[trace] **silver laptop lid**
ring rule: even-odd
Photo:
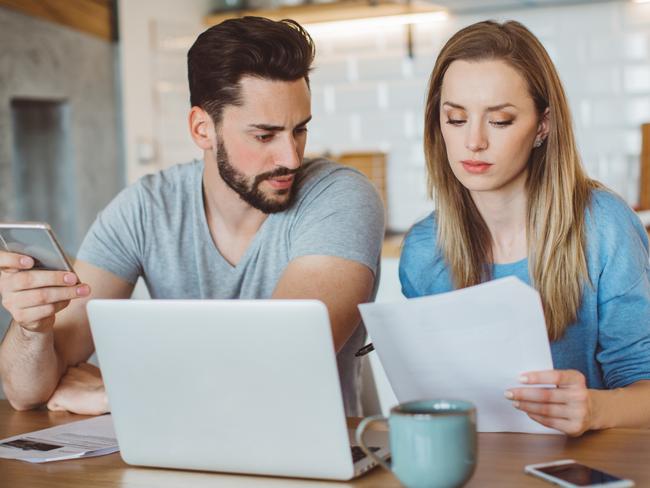
[[[87,305],[91,328],[110,403],[122,456],[127,464],[272,475],[340,479],[349,479],[354,475],[335,355],[327,310],[322,302],[311,300],[93,300]]]

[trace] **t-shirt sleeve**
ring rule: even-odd
[[[439,287],[444,286],[441,282],[436,283],[436,277],[439,277],[443,269],[436,251],[435,228],[435,221],[434,214],[432,214],[415,224],[406,235],[402,248],[399,264],[399,277],[403,295],[407,298],[413,298],[433,294]]]
[[[622,387],[640,380],[650,379],[650,271],[647,234],[635,214],[624,203],[612,200],[614,206],[595,224],[606,231],[599,234],[600,241],[600,258],[602,269],[598,282],[599,349],[597,359],[602,368],[605,385],[609,389]]]
[[[358,172],[342,166],[318,181],[300,202],[296,210],[296,219],[291,231],[291,241],[289,255],[289,260],[308,255],[323,255],[339,257],[364,264],[376,274],[384,235],[384,207],[378,192],[367,178]]]
[[[110,272],[131,283],[135,283],[143,271],[142,258],[144,251],[144,226],[146,210],[142,202],[142,194],[139,182],[121,191],[104,210],[100,212],[83,240],[78,255],[79,259]]]

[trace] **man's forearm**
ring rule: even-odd
[[[650,380],[643,380],[622,388],[611,390],[591,390],[594,415],[592,429],[601,429],[617,427],[638,428],[650,428]]]
[[[13,407],[19,410],[24,410],[36,407],[46,402],[54,391],[59,381],[63,369],[61,365],[54,346],[54,334],[52,330],[45,332],[36,332],[26,331],[13,321],[0,347],[0,374],[6,395]]]

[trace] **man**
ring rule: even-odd
[[[74,266],[76,273],[31,270],[33,259],[10,253],[0,253],[0,290],[4,305],[14,319],[0,349],[0,373],[8,399],[16,409],[28,409],[47,402],[48,408],[96,415],[109,409],[99,371],[85,363],[94,350],[84,304],[91,298],[129,298],[138,277],[143,276],[153,298],[309,298],[322,300],[328,306],[348,415],[360,415],[357,383],[359,371],[352,355],[365,338],[356,305],[374,298],[383,228],[383,207],[372,185],[356,171],[323,160],[303,161],[307,127],[311,117],[308,75],[315,52],[311,38],[297,23],[250,17],[222,22],[201,34],[187,54],[191,104],[189,127],[194,142],[204,151],[204,160],[177,166],[144,178],[120,193],[98,217],[83,242]]]

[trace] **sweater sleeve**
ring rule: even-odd
[[[611,195],[595,203],[594,216],[598,218],[596,222],[601,272],[598,281],[598,343],[597,360],[601,366],[605,385],[609,389],[622,387],[643,379],[650,379],[650,269],[648,251],[648,238],[645,230],[632,210],[615,196]]]

